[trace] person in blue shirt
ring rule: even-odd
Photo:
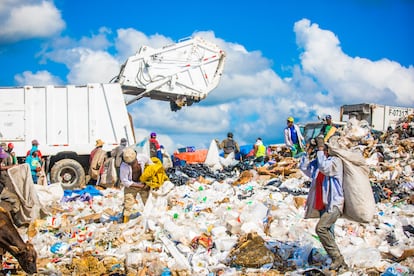
[[[26,157],[26,161],[25,162],[29,164],[31,172],[32,177],[34,184],[37,184],[38,180],[38,174],[41,170],[42,164],[41,160],[39,157],[38,152],[37,150],[33,150],[30,155]]]
[[[304,152],[304,148],[305,144],[304,142],[304,138],[302,135],[298,126],[294,124],[294,120],[293,117],[288,117],[287,120],[287,126],[284,130],[285,144],[290,150],[292,155],[292,157],[294,157],[298,154]]]
[[[308,176],[312,178],[312,182],[306,203],[306,207],[305,218],[320,218],[315,230],[324,248],[332,260],[330,269],[338,271],[340,269],[347,269],[348,267],[335,241],[334,232],[334,225],[338,218],[342,215],[344,206],[343,175],[343,161],[338,157],[328,155],[329,150],[328,147],[324,142],[323,137],[317,137],[317,158],[310,162],[308,156],[314,150],[309,147],[308,155],[302,156],[300,164],[300,169]]]

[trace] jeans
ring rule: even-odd
[[[321,217],[319,221],[316,226],[316,231],[324,248],[328,254],[333,260],[341,256],[341,254],[335,240],[333,229],[335,223],[340,216],[340,210],[335,206],[331,212],[321,212]]]

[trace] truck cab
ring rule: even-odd
[[[302,134],[305,139],[306,143],[308,143],[311,139],[316,138],[319,134],[325,122],[321,120],[322,121],[310,122],[298,125]],[[341,129],[345,126],[346,126],[346,122],[341,122],[333,121],[333,124],[336,128]]]

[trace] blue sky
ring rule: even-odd
[[[128,108],[133,117],[138,140],[153,131],[158,133],[160,142],[171,152],[182,146],[208,147],[213,138],[223,139],[229,130],[240,144],[252,144],[259,135],[266,144],[282,142],[286,118],[292,115],[297,122],[315,121],[318,115],[332,114],[334,119],[339,119],[339,107],[344,104],[368,102],[414,107],[414,0],[287,1],[157,1],[89,1],[67,0],[46,1],[30,0],[0,0],[0,86],[63,84],[85,84],[89,82],[109,82],[119,70],[119,66],[142,45],[148,45],[156,48],[189,36],[199,35],[217,44],[227,52],[227,58],[223,76],[219,85],[204,101],[176,112],[170,112],[168,103],[145,99],[139,101]]]

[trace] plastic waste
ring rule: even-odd
[[[410,270],[409,268],[404,266],[397,263],[393,264],[384,271],[385,272],[380,275],[382,276],[406,276],[410,275]]]
[[[70,246],[66,243],[62,242],[57,242],[51,246],[50,251],[55,254],[63,255],[68,251],[69,247]]]

